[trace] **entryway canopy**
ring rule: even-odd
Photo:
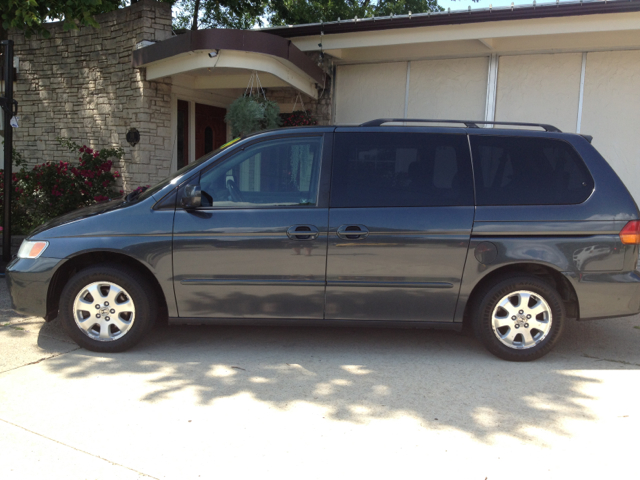
[[[134,51],[132,61],[133,67],[146,67],[146,81],[155,80],[166,77],[180,76],[194,90],[231,89],[246,88],[253,70],[259,72],[260,80],[263,87],[292,87],[314,98],[318,97],[317,85],[324,85],[324,72],[311,59],[288,40],[276,35],[254,31],[223,29],[210,29],[188,32]]]

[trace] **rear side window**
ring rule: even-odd
[[[466,135],[411,133],[386,133],[337,133],[334,154],[331,193],[331,207],[407,207],[473,205],[473,190],[471,164],[467,139]]]
[[[589,197],[594,187],[593,179],[578,153],[566,142],[550,138],[528,137],[471,136],[471,141],[476,187],[476,199],[478,205],[565,205],[582,203]]]

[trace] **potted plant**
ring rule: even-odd
[[[249,95],[238,98],[229,106],[225,120],[231,127],[233,137],[241,137],[262,130],[276,128],[280,126],[279,107],[275,102],[268,100],[263,96],[255,96]]]
[[[281,113],[280,118],[282,122],[282,127],[299,126],[308,126],[317,125],[317,120],[311,116],[309,112],[305,110],[297,110],[290,113]]]

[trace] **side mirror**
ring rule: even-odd
[[[181,201],[182,207],[187,209],[196,208],[201,206],[201,187],[196,185],[186,185],[184,191]]]

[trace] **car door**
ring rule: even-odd
[[[441,133],[391,127],[382,131],[346,128],[336,130],[332,171],[325,318],[330,319],[453,322],[474,216],[474,199],[471,164],[467,136],[451,128]]]
[[[330,155],[332,137],[321,134],[309,134],[304,136],[269,138],[250,145],[202,172],[187,184],[199,184],[202,192],[202,207],[194,209],[177,208],[174,224],[174,287],[180,317],[209,318],[288,318],[323,319],[328,217],[328,192],[320,188],[320,180],[324,153]]]

